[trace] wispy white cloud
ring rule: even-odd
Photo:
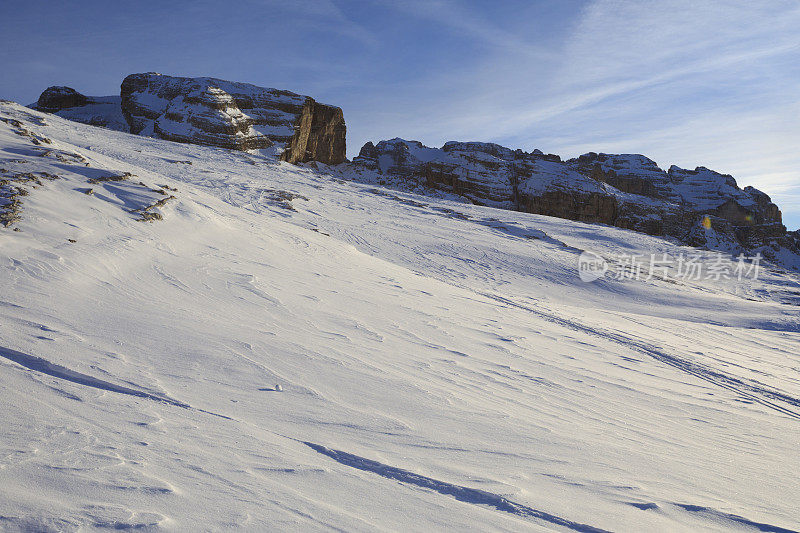
[[[334,0],[293,0],[289,1],[281,0],[250,0],[249,4],[254,4],[267,8],[271,16],[278,18],[283,25],[292,26],[302,26],[313,25],[315,31],[326,33],[334,33],[357,41],[366,46],[375,47],[379,42],[377,36],[371,31],[348,17]],[[298,33],[303,32],[303,28],[297,27]]]
[[[469,5],[453,0],[399,0],[392,3],[391,7],[414,17],[430,20],[445,28],[453,30],[492,46],[503,52],[533,59],[553,59],[553,52],[536,40],[535,35],[528,35],[518,32],[510,31],[486,18],[472,12]]]
[[[405,8],[488,43],[490,52],[418,81],[394,107],[396,114],[379,122],[381,127],[394,123],[398,135],[409,134],[434,145],[452,138],[496,141],[528,149],[538,147],[571,156],[588,150],[644,153],[663,165],[706,166],[734,174],[741,184],[753,184],[769,192],[783,206],[790,224],[800,225],[800,183],[794,169],[800,168],[800,156],[796,149],[800,140],[800,67],[795,60],[800,50],[800,4],[794,1],[749,2],[680,0],[597,0],[587,4],[564,28],[563,39],[550,41],[551,49],[543,53],[534,33],[522,34],[501,30],[472,16],[468,7],[449,1],[438,1],[423,9],[418,2],[404,2]],[[519,18],[535,19],[536,9],[520,11]]]
[[[752,184],[769,192],[783,206],[790,224],[800,226],[800,181],[795,169],[800,168],[800,157],[795,148],[800,141],[800,128],[796,119],[800,110],[800,75],[795,60],[800,49],[800,6],[795,2],[748,3],[691,1],[641,2],[598,0],[585,9],[574,39],[565,51],[564,65],[554,80],[554,89],[576,102],[562,113],[544,119],[545,123],[561,117],[567,124],[573,115],[587,141],[557,147],[569,153],[587,151],[591,139],[594,150],[642,152],[663,164],[676,163],[686,166],[704,165],[734,174],[742,184]],[[524,118],[510,126],[525,129]],[[607,133],[605,138],[599,138],[595,131]],[[616,128],[606,126],[616,122]]]

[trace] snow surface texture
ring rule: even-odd
[[[92,125],[99,126],[118,131],[129,132],[129,127],[121,111],[119,96],[106,96],[104,97],[88,97],[90,101],[87,105],[62,109],[55,112],[57,115],[67,119]]]
[[[242,530],[745,531],[799,531],[800,365],[798,361],[800,285],[796,274],[770,267],[756,280],[578,280],[576,265],[579,252],[677,254],[691,250],[644,234],[391,191],[343,179],[337,172],[292,166],[264,156],[145,138],[84,125],[1,102],[0,118],[18,120],[19,128],[0,121],[0,168],[5,176],[44,172],[59,179],[25,182],[18,222],[0,232],[0,392],[4,400],[0,429],[0,529],[36,531],[101,529]],[[142,212],[158,213],[164,220],[148,222]]]

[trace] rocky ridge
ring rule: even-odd
[[[120,104],[121,100],[119,96],[87,96],[70,87],[62,86],[52,86],[42,92],[37,102],[29,107],[37,110],[58,115],[66,119],[119,131],[131,131],[122,113]]]
[[[376,175],[378,182],[384,178],[448,192],[463,197],[473,203],[591,223],[601,223],[655,235],[675,238],[686,244],[734,253],[763,253],[767,258],[779,259],[788,253],[796,259],[800,249],[797,232],[788,232],[782,223],[781,212],[768,195],[752,187],[740,188],[732,176],[701,167],[691,170],[672,166],[665,171],[647,157],[636,154],[607,154],[591,152],[569,160],[537,150],[526,152],[490,143],[450,141],[440,148],[431,148],[418,143],[397,138],[364,145],[351,165],[356,173]]]
[[[786,231],[780,211],[768,195],[752,187],[740,188],[733,177],[706,168],[682,169],[674,165],[664,170],[646,156],[635,154],[608,154],[591,152],[569,160],[537,150],[530,152],[482,142],[448,142],[439,149],[397,138],[364,145],[351,164],[345,157],[346,127],[341,109],[295,93],[213,78],[187,78],[147,73],[128,75],[122,83],[120,97],[87,97],[68,87],[49,87],[32,107],[76,121],[167,140],[247,151],[257,150],[278,155],[282,160],[294,163],[316,162],[339,166],[339,170],[370,181],[420,187],[438,194],[452,194],[473,203],[591,223],[599,223],[675,239],[688,245],[735,253],[762,253],[767,257],[800,268],[800,233]]]
[[[291,92],[207,77],[192,78],[168,76],[155,73],[130,74],[123,80],[119,97],[88,97],[68,87],[55,86],[46,89],[32,107],[76,121],[178,142],[207,145],[238,150],[255,150],[268,149],[290,163],[315,161],[333,165],[345,162],[346,125],[340,108],[319,103],[312,98]]]

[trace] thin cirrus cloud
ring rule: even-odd
[[[751,184],[769,191],[784,209],[788,223],[795,227],[800,224],[800,186],[795,173],[800,163],[796,149],[800,136],[796,120],[800,99],[800,70],[794,61],[800,48],[800,6],[795,2],[746,3],[732,2],[616,2],[603,0],[586,7],[576,38],[566,50],[563,71],[555,77],[555,88],[563,95],[600,93],[601,97],[569,110],[564,118],[574,114],[582,134],[563,132],[567,142],[558,143],[557,149],[571,154],[586,150],[591,140],[596,151],[641,151],[664,165],[675,163],[690,167],[702,165],[734,174],[742,184]],[[584,106],[597,106],[597,113],[581,111]]]
[[[290,3],[283,0],[249,0],[249,3],[260,11],[265,10],[283,26],[290,26],[293,32],[300,34],[305,34],[303,26],[320,33],[334,33],[344,37],[350,38],[364,46],[375,48],[379,43],[379,38],[375,33],[346,15],[344,11],[332,0],[294,0]]]
[[[394,115],[388,113],[369,129],[386,131],[391,119],[398,134],[436,145],[451,139],[492,141],[529,150],[537,147],[571,157],[587,151],[644,153],[663,166],[706,166],[734,175],[741,185],[751,184],[768,191],[783,209],[787,225],[800,226],[800,186],[795,171],[800,165],[796,147],[800,139],[800,128],[796,121],[800,99],[800,67],[794,59],[800,50],[800,4],[778,0],[769,3],[667,1],[597,0],[558,22],[564,30],[548,37],[545,49],[535,31],[503,30],[480,22],[473,5],[443,1],[429,3],[405,2],[396,8],[484,43],[484,54],[466,59],[446,71],[414,82],[404,100],[388,101],[385,107],[403,110]],[[519,18],[536,21],[538,6],[519,11]],[[413,105],[420,113],[404,112]]]
[[[554,57],[553,51],[520,32],[510,31],[486,17],[479,14],[474,14],[469,7],[460,2],[452,0],[401,0],[392,4],[393,8],[413,17],[427,19],[471,38],[482,41],[502,51],[511,52],[518,56],[527,57],[534,59],[548,59]]]

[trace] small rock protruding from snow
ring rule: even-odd
[[[71,87],[61,86],[51,86],[41,93],[36,105],[39,110],[52,113],[68,108],[84,106],[90,102],[88,98]]]

